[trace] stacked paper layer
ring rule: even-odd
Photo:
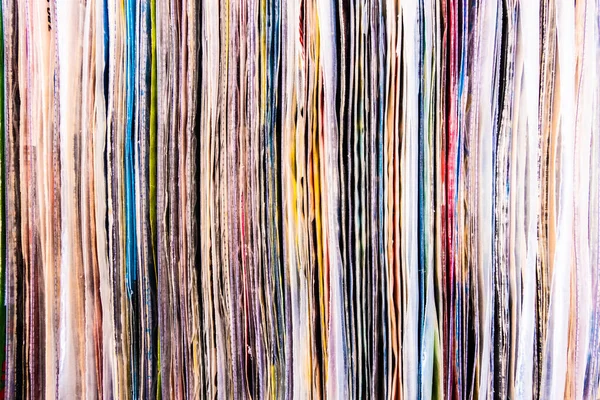
[[[0,397],[12,399],[181,399],[185,398],[320,399],[599,399],[600,378],[600,0],[2,0],[0,71]]]

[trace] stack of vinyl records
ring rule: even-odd
[[[600,0],[2,0],[0,10],[0,303],[0,398],[15,399],[225,399],[600,399]]]

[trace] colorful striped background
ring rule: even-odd
[[[1,0],[0,101],[0,399],[181,399],[185,398],[254,399],[599,399],[600,371],[600,0]]]

